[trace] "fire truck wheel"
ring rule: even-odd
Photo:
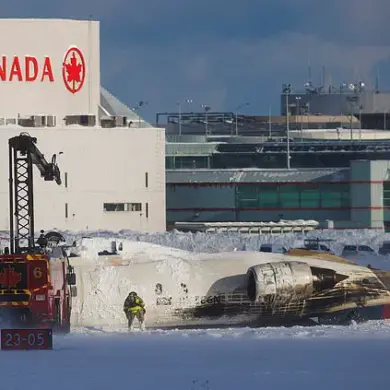
[[[63,325],[62,326],[62,332],[67,333],[69,333],[71,328],[70,321],[70,311],[68,308],[68,312],[67,317],[64,321]]]
[[[70,321],[71,311],[69,299],[68,297],[66,301],[66,306],[65,311],[66,309],[66,316],[63,320],[61,331],[64,333],[69,333],[71,328]]]
[[[61,330],[61,308],[60,301],[59,299],[55,299],[55,311],[54,315],[55,315],[54,319],[55,323],[54,322],[55,330],[58,332],[62,331]]]
[[[61,333],[69,333],[70,331],[70,319],[71,309],[69,305],[69,301],[68,300],[65,309],[67,312],[65,317],[62,315],[61,308],[60,300],[56,298],[55,303],[55,313],[54,328],[56,332]]]

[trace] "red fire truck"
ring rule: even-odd
[[[35,241],[34,230],[33,173],[33,165],[36,165],[45,181],[54,181],[61,186],[60,171],[56,163],[56,155],[53,155],[51,162],[46,161],[43,155],[36,146],[37,139],[26,133],[21,134],[9,139],[9,207],[10,229],[10,246],[4,249],[4,253],[0,255],[0,320],[2,325],[23,327],[50,328],[58,332],[70,332],[71,300],[75,292],[76,276],[67,256],[65,246],[59,245],[61,241],[65,241],[62,235],[56,232],[41,233],[39,240]]]

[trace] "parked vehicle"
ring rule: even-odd
[[[377,255],[377,254],[373,248],[372,248],[368,245],[345,245],[342,252],[341,256],[344,257],[357,256],[357,255],[361,256],[365,256],[369,255],[373,256]]]
[[[321,253],[325,253],[334,255],[335,254],[330,248],[329,243],[335,240],[328,239],[310,238],[306,238],[308,239],[304,239],[303,244],[296,247],[296,249],[301,249],[308,250]]]
[[[390,241],[384,241],[379,249],[378,253],[381,255],[386,255],[390,254]]]
[[[287,251],[287,249],[283,246],[279,244],[262,244],[260,247],[259,251],[261,252],[272,253],[281,253],[285,254]]]

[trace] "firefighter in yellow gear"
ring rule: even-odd
[[[123,309],[127,318],[128,322],[128,328],[133,331],[134,327],[134,319],[137,318],[139,322],[141,330],[145,330],[145,325],[144,325],[146,309],[145,311],[145,304],[143,300],[138,296],[136,292],[131,291],[125,300]]]

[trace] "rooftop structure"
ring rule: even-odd
[[[268,137],[285,135],[286,131],[286,116],[245,115],[240,113],[226,112],[172,112],[170,113],[157,113],[156,118],[156,125],[166,128],[166,133],[170,140],[176,141],[175,136],[195,135],[196,136],[243,136],[247,137],[258,136],[264,136]],[[360,127],[359,123],[359,119],[353,116],[339,115],[326,116],[312,115],[298,115],[289,117],[291,129],[324,128],[350,127],[351,123],[356,127]]]
[[[361,80],[349,82],[341,82],[338,86],[334,86],[331,82],[326,83],[324,74],[319,85],[314,84],[309,73],[309,79],[305,82],[303,91],[290,84],[283,84],[280,99],[281,114],[285,116],[288,108],[288,112],[292,115],[300,115],[304,114],[315,115],[349,115],[353,114],[360,117],[363,114],[367,114],[388,113],[390,108],[390,91],[380,91],[378,77],[375,82],[375,87],[371,87]]]
[[[139,106],[137,111],[133,108],[127,106],[105,88],[101,87],[100,100],[101,117],[110,116],[118,117],[122,118],[126,118],[125,123],[130,127],[154,127],[142,118],[139,111]]]
[[[310,168],[306,169],[293,169],[289,170],[283,169],[231,169],[217,170],[209,169],[187,170],[168,170],[167,180],[167,184],[172,184],[177,186],[195,184],[199,186],[209,186],[213,184],[256,183],[294,183],[317,182],[336,182],[349,180],[350,169],[346,168],[325,168],[321,169]]]
[[[210,143],[166,143],[166,168],[171,169],[195,169],[200,168],[223,169],[238,168],[243,169],[258,168],[269,169],[286,168],[287,154],[287,147],[286,140],[278,141],[269,141],[252,136],[252,142],[244,142],[234,139]],[[290,162],[292,168],[330,168],[349,167],[351,161],[360,159],[375,160],[385,160],[390,159],[390,139],[381,137],[377,139],[366,139],[365,133],[359,129],[353,129],[351,141],[350,136],[350,130],[344,130],[338,133],[327,132],[322,134],[314,131],[308,132],[307,136],[315,139],[301,139],[302,135],[300,131],[292,132],[289,147]]]

